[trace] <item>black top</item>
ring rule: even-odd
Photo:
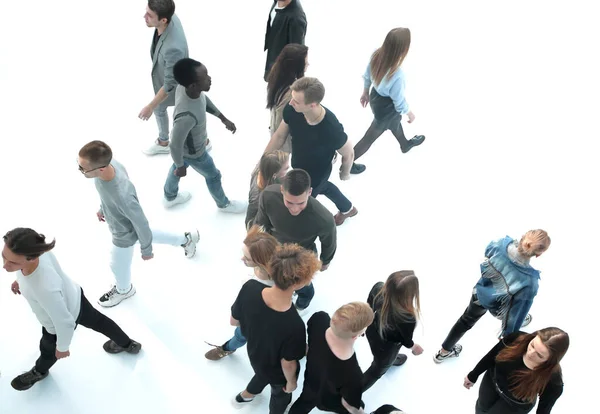
[[[333,216],[329,210],[313,197],[308,197],[307,206],[298,216],[292,216],[284,203],[280,184],[274,184],[267,187],[260,195],[258,211],[253,224],[262,226],[281,243],[296,243],[307,250],[316,250],[314,242],[318,236],[321,244],[321,261],[326,265],[330,263],[336,253],[337,239],[336,226]]]
[[[347,412],[341,402],[342,396],[352,407],[365,407],[361,400],[362,394],[362,373],[355,354],[349,359],[344,361],[335,356],[331,350],[326,340],[325,333],[330,326],[330,316],[325,312],[321,311],[314,314],[309,320],[307,326],[309,347],[307,357],[304,387],[309,389],[319,397],[317,406],[320,410],[338,412]]]
[[[303,359],[306,351],[306,331],[304,323],[295,308],[290,302],[290,309],[284,312],[275,311],[267,306],[262,297],[262,292],[267,286],[253,279],[245,283],[240,291],[236,300],[231,309],[232,317],[239,321],[242,333],[247,339],[247,350],[252,367],[256,373],[268,379],[270,384],[287,384],[281,365],[281,358],[290,361]]]
[[[413,335],[416,325],[416,321],[413,316],[408,315],[406,320],[390,320],[391,329],[384,332],[384,340],[390,342],[398,343],[408,348],[412,348],[414,344],[413,339]],[[369,294],[367,301],[375,313],[375,319],[368,329],[373,329],[379,333],[380,317],[379,313],[382,306],[382,299],[380,298],[375,302],[375,298],[384,286],[384,282],[378,282],[373,287]],[[388,317],[392,318],[392,314]]]
[[[322,121],[316,125],[309,125],[304,115],[298,112],[290,105],[286,105],[283,111],[283,120],[288,124],[292,141],[292,167],[306,170],[310,175],[312,183],[312,188],[316,188],[322,183],[328,180],[332,170],[332,161],[336,151],[346,143],[348,138],[342,125],[331,111],[325,108],[326,113]]]
[[[496,358],[501,351],[522,335],[528,334],[520,331],[508,335],[498,342],[467,376],[470,381],[475,383],[481,374],[489,370],[493,380],[501,391],[509,398],[517,402],[523,402],[514,397],[510,391],[510,375],[518,370],[524,370],[529,369],[525,366],[522,357],[515,361],[497,362]],[[546,387],[540,395],[537,414],[549,414],[556,401],[561,395],[563,391],[563,384],[561,371],[554,373]]]
[[[292,43],[303,44],[305,39],[307,24],[306,16],[299,1],[293,0],[283,9],[276,11],[276,15],[271,25],[271,13],[278,1],[275,0],[270,10],[266,29],[264,50],[268,50],[265,71],[265,79],[273,64],[285,46]]]
[[[387,404],[382,406],[371,414],[389,414],[395,411],[400,411],[401,413],[401,410],[391,405]]]
[[[159,33],[158,35],[158,30],[155,30],[151,47],[152,57],[154,57],[155,52],[157,44],[159,40],[161,35]]]

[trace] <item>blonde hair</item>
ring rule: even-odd
[[[331,319],[330,327],[335,335],[343,339],[350,339],[366,328],[373,322],[374,314],[371,308],[367,303],[361,302],[352,302],[340,307],[334,314]]]
[[[385,77],[390,78],[396,72],[403,62],[409,50],[411,41],[411,34],[409,28],[394,28],[387,35],[382,46],[374,52],[371,58],[370,65],[373,82],[376,85],[380,84]]]
[[[528,231],[520,240],[518,247],[519,253],[527,257],[532,257],[538,255],[540,255],[548,249],[551,243],[551,240],[546,231],[539,229]]]
[[[291,85],[290,89],[295,92],[304,92],[304,104],[308,105],[314,103],[319,104],[323,99],[325,94],[325,90],[324,86],[317,78],[311,77],[305,77],[298,79]]]

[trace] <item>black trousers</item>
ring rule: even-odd
[[[487,371],[484,376],[479,389],[479,396],[477,401],[475,410],[476,414],[525,414],[531,412],[535,404],[517,404],[511,403],[499,394],[494,383],[493,382],[489,371]]]
[[[286,383],[278,384],[271,383],[268,379],[261,375],[255,373],[254,377],[251,379],[246,388],[247,392],[254,395],[260,394],[268,384],[271,386],[271,395],[269,405],[269,414],[283,414],[290,403],[292,399],[292,394],[284,391]],[[299,363],[296,375],[297,377],[299,373]]]
[[[447,351],[451,351],[452,349],[465,333],[472,328],[475,324],[487,311],[487,309],[481,306],[475,293],[473,293],[470,301],[462,316],[458,319],[445,340],[442,345],[442,348]]]
[[[398,343],[388,342],[381,338],[378,331],[372,323],[367,330],[366,334],[373,356],[373,361],[371,365],[363,375],[363,392],[366,391],[376,383],[378,379],[382,377],[392,365],[395,360],[402,345]]]
[[[307,384],[305,379],[304,387],[300,396],[294,403],[290,409],[289,414],[309,414],[315,407],[322,411],[333,412],[339,414],[348,414],[349,412],[345,409],[341,403],[342,395],[339,396],[339,404],[334,407],[328,407],[324,406],[318,395],[309,384]]]
[[[127,347],[132,343],[130,339],[115,322],[101,313],[92,306],[85,296],[81,289],[81,303],[80,312],[76,322],[77,325],[81,325],[95,331],[103,334],[112,340],[118,345],[123,347]],[[35,368],[38,373],[45,374],[57,361],[56,354],[56,348],[57,336],[48,332],[45,328],[42,328],[42,337],[40,341],[40,357],[36,360]]]
[[[315,198],[319,195],[323,195],[329,199],[333,202],[340,212],[345,213],[349,212],[352,208],[352,203],[344,195],[338,187],[329,181],[325,181],[313,188],[311,195]]]
[[[361,140],[354,146],[355,160],[356,160],[366,153],[373,143],[388,129],[392,132],[403,151],[407,147],[408,141],[405,136],[401,122],[401,116],[396,110],[391,98],[379,95],[373,87],[370,93],[370,104],[374,117],[372,123]]]

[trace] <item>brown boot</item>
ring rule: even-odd
[[[205,356],[207,359],[213,361],[217,361],[235,352],[236,351],[225,351],[222,346],[221,346],[214,345],[206,343],[209,345],[213,346],[214,348],[206,353]]]
[[[342,213],[340,210],[334,217],[334,218],[336,226],[338,226],[342,225],[347,218],[353,217],[357,215],[358,213],[357,209],[355,207],[351,207],[353,208],[347,213]]]

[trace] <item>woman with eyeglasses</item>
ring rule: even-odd
[[[274,282],[269,275],[269,264],[279,244],[277,240],[271,235],[267,233],[260,227],[255,225],[250,228],[244,241],[243,240],[242,251],[243,255],[242,260],[245,266],[250,267],[254,269],[254,274],[257,280],[267,286],[273,286]],[[210,360],[217,361],[233,353],[239,348],[245,345],[247,341],[242,332],[240,326],[237,326],[234,332],[234,336],[221,346],[209,344],[215,348],[206,353],[205,357]]]
[[[371,365],[364,374],[363,381],[364,391],[368,390],[392,365],[397,366],[403,365],[407,359],[407,355],[398,353],[402,346],[412,350],[413,355],[421,355],[424,349],[413,341],[413,333],[420,315],[420,306],[419,283],[418,279],[413,271],[399,271],[390,275],[385,283],[381,282],[376,283],[369,294],[367,301],[375,313],[374,321],[365,332],[374,358]]]
[[[550,327],[532,333],[516,332],[506,336],[488,352],[464,380],[464,385],[468,390],[474,385],[481,374],[485,374],[479,389],[479,397],[476,404],[476,414],[525,414],[532,411],[537,401],[537,414],[549,414],[563,390],[562,372],[560,362],[568,350],[570,341],[567,333],[558,328]]]
[[[70,346],[76,327],[80,325],[101,333],[110,339],[102,346],[106,352],[113,354],[124,352],[136,354],[141,350],[141,344],[133,340],[113,321],[95,309],[86,298],[81,287],[67,276],[61,268],[55,256],[51,251],[55,246],[55,240],[47,244],[45,236],[29,228],[16,228],[3,235],[4,245],[2,252],[3,266],[7,272],[16,273],[16,278],[11,287],[13,294],[24,296],[42,326],[42,337],[39,344],[40,356],[31,370],[20,375],[12,380],[11,385],[16,390],[23,391],[31,388],[34,384],[48,376],[50,368],[59,360],[70,356]]]

